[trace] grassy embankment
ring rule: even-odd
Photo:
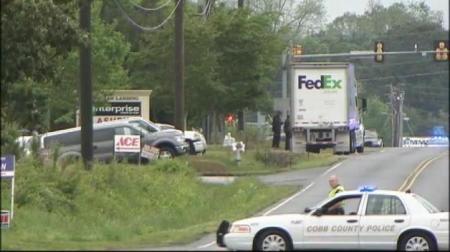
[[[329,166],[343,159],[343,157],[334,155],[331,150],[324,150],[319,154],[312,153],[304,154],[297,154],[286,151],[280,148],[276,150],[266,146],[254,147],[241,154],[241,160],[239,164],[235,161],[235,155],[228,146],[227,148],[217,145],[208,146],[208,149],[204,156],[187,156],[182,158],[186,160],[199,172],[206,175],[210,174],[215,175],[225,174],[232,175],[250,175],[267,174],[292,170],[299,170],[308,168]]]
[[[188,242],[214,231],[222,219],[233,220],[250,216],[294,192],[299,188],[289,187],[271,187],[263,185],[253,178],[242,178],[229,185],[218,185],[204,184],[199,181],[195,172],[183,159],[173,161],[160,161],[153,165],[139,167],[133,165],[117,164],[103,165],[95,164],[93,170],[85,171],[80,164],[69,165],[64,171],[54,167],[44,167],[32,160],[23,160],[18,163],[16,169],[16,184],[15,215],[10,229],[1,231],[1,249],[102,249],[152,247]],[[3,209],[9,208],[9,182],[2,181],[1,200]]]

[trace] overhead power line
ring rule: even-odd
[[[155,31],[160,28],[166,23],[167,23],[170,18],[172,17],[180,2],[180,0],[178,0],[176,5],[167,18],[160,23],[159,25],[151,27],[147,27],[139,25],[139,24],[130,17],[124,9],[120,2],[121,1],[115,0],[114,1],[119,8],[121,12],[130,24],[139,29],[143,31],[145,31],[150,32]]]
[[[359,81],[363,81],[378,80],[397,78],[403,78],[414,77],[423,76],[436,75],[441,74],[448,73],[448,71],[439,71],[437,72],[423,73],[407,75],[403,75],[391,76],[377,78],[359,79]]]
[[[170,4],[170,2],[173,0],[167,0],[166,2],[159,6],[155,8],[147,8],[137,4],[133,1],[132,0],[130,1],[133,6],[140,10],[148,12],[151,11],[157,11],[165,7]]]

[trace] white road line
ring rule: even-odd
[[[215,241],[213,241],[207,244],[196,247],[199,249],[202,249],[213,245],[217,242]]]
[[[321,176],[323,176],[327,174],[338,167],[343,163],[341,162],[333,166],[324,172]]]
[[[293,195],[276,206],[264,213],[263,216],[265,216],[269,214],[285,204],[294,198],[298,196],[302,193],[308,189],[315,184],[312,182],[306,187],[300,191]]]

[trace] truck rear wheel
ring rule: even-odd
[[[356,138],[355,131],[351,131],[350,134],[349,154],[350,153],[355,153]]]
[[[356,148],[357,152],[359,153],[363,153],[364,151],[364,146],[360,146]]]

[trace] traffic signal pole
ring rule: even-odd
[[[422,54],[420,55],[425,56],[428,54],[433,54],[436,52],[432,50],[427,50],[423,51],[408,51],[386,52],[380,53],[370,52],[346,53],[342,53],[320,54],[313,54],[297,55],[291,58],[295,61],[308,58],[318,58],[339,57],[357,57],[366,56],[387,55],[401,55]]]

